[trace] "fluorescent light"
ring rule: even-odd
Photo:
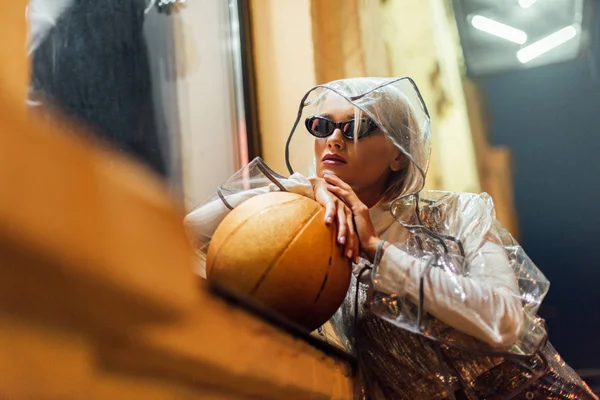
[[[551,50],[563,44],[576,36],[578,32],[575,25],[571,25],[545,37],[528,46],[523,48],[517,52],[517,57],[521,63],[526,63]]]
[[[532,6],[533,4],[537,2],[537,0],[519,0],[518,2],[521,7],[524,8],[528,8]]]
[[[518,44],[524,44],[527,40],[527,35],[525,32],[480,15],[476,15],[471,18],[471,23],[474,28]]]

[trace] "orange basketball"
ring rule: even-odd
[[[247,295],[296,322],[312,330],[322,325],[333,315],[343,301],[349,286],[351,273],[350,261],[342,255],[342,249],[336,242],[336,230],[334,226],[327,226],[324,221],[324,208],[315,201],[303,196],[286,192],[274,192],[256,196],[237,206],[221,223],[212,238],[207,257],[207,278],[241,294]]]

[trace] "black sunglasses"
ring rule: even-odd
[[[318,138],[325,138],[329,136],[337,129],[339,129],[344,137],[350,140],[354,140],[355,126],[355,119],[343,122],[335,122],[323,117],[317,116],[310,116],[305,121],[305,125],[310,134]],[[376,123],[369,118],[362,118],[360,121],[358,133],[358,139],[363,138],[369,135],[378,129]]]

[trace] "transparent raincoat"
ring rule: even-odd
[[[390,243],[381,260],[372,265],[364,259],[354,266],[354,277],[344,303],[330,322],[340,342],[358,357],[360,390],[356,395],[368,399],[433,399],[456,398],[483,399],[528,398],[595,398],[574,371],[566,365],[548,342],[544,322],[536,314],[550,284],[518,244],[496,219],[492,199],[486,194],[422,191],[429,161],[430,149],[429,115],[417,87],[409,77],[399,78],[352,78],[314,87],[302,99],[297,116],[286,145],[286,160],[290,175],[286,178],[271,171],[262,160],[256,159],[224,183],[213,197],[190,213],[185,222],[199,256],[201,273],[210,237],[227,212],[249,197],[269,191],[287,190],[314,198],[311,182],[306,178],[315,174],[314,139],[303,124],[307,117],[319,115],[322,104],[333,92],[354,106],[356,120],[368,117],[411,162],[390,185],[382,200],[370,210],[372,221],[381,238]],[[360,142],[353,149],[360,152]]]

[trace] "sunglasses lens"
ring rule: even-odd
[[[355,132],[355,121],[351,120],[344,123],[337,124],[327,119],[320,117],[311,117],[306,120],[306,126],[308,130],[313,136],[321,138],[327,137],[333,133],[337,126],[340,128],[342,134],[348,139],[353,140]],[[369,119],[365,118],[360,121],[358,129],[358,134],[359,138],[367,135],[376,129]]]
[[[329,135],[333,130],[333,125],[331,122],[324,119],[314,117],[310,118],[307,125],[310,133],[317,137],[325,137]]]
[[[355,124],[354,119],[343,124],[342,129],[342,133],[345,137],[349,139],[353,139],[354,135],[355,128]]]
[[[371,121],[370,119],[364,118],[360,121],[358,132],[359,138],[367,135],[375,130],[374,125]]]

